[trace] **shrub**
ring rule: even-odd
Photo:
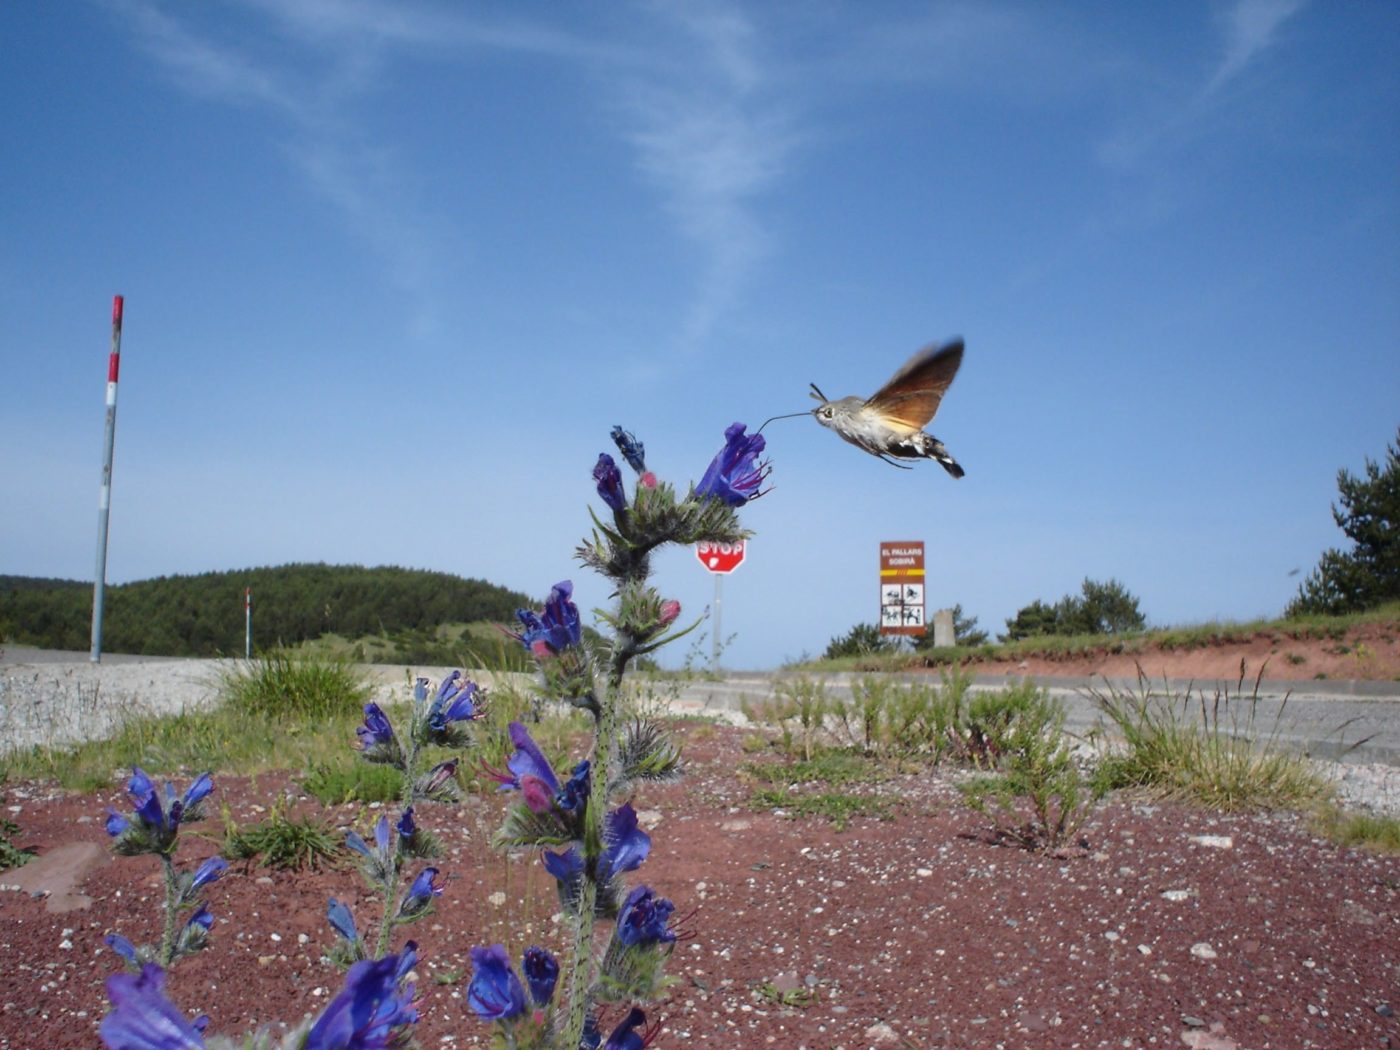
[[[894,638],[880,634],[879,627],[872,623],[855,624],[846,634],[832,638],[824,654],[824,659],[835,659],[843,657],[856,657],[892,651],[898,647],[898,641]]]

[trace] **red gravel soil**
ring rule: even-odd
[[[653,1047],[799,1048],[1046,1047],[1347,1048],[1400,1046],[1400,858],[1340,848],[1314,836],[1303,819],[1287,815],[1228,816],[1120,797],[1103,804],[1072,851],[1051,857],[995,843],[985,820],[963,805],[948,772],[911,771],[862,789],[890,803],[889,819],[856,817],[842,830],[823,820],[749,808],[743,765],[777,758],[746,754],[741,730],[691,723],[676,727],[689,766],[686,780],[644,792],[635,803],[653,837],[652,855],[634,876],[675,901],[695,936],[678,944],[668,972],[677,980],[668,999],[647,1009],[664,1024]],[[102,939],[115,930],[140,943],[158,937],[159,874],[153,857],[112,858],[102,824],[107,807],[127,808],[121,785],[98,795],[67,794],[41,785],[8,785],[1,814],[21,826],[15,841],[51,858],[67,843],[96,846],[70,897],[50,874],[28,888],[0,894],[0,1048],[94,1047],[106,1002],[102,982],[121,967]],[[322,955],[331,938],[324,914],[330,895],[350,903],[364,929],[375,908],[353,869],[301,874],[237,865],[206,894],[216,917],[209,949],[172,969],[168,990],[182,1009],[211,1016],[209,1032],[238,1035],[272,1019],[295,1020],[323,1005],[342,979]],[[501,811],[493,798],[453,807],[421,805],[418,820],[441,835],[448,852],[437,864],[449,881],[433,915],[406,931],[420,943],[418,1040],[423,1047],[488,1045],[489,1030],[464,1005],[470,947],[503,940],[516,958],[530,942],[562,950],[553,883],[533,856],[504,859],[485,845]],[[300,795],[292,777],[216,778],[213,811],[223,803],[240,823],[254,822],[289,791],[296,810],[366,831],[376,813],[363,805],[325,807]],[[217,840],[186,835],[179,858],[184,866],[216,851]],[[0,873],[0,885],[22,883],[25,868]],[[219,821],[190,827],[217,837]],[[605,1018],[606,1032],[623,1012],[614,1007]]]

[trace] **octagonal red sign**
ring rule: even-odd
[[[711,573],[726,574],[733,572],[744,560],[746,543],[742,540],[734,543],[713,543],[705,541],[696,544],[695,548],[698,559]]]

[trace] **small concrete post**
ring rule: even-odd
[[[943,609],[935,612],[933,619],[934,647],[950,647],[956,644],[954,629],[953,611],[949,609]]]

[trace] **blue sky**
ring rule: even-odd
[[[537,595],[569,576],[584,607],[605,603],[606,587],[571,560],[595,497],[589,473],[615,422],[643,438],[653,470],[681,485],[700,476],[728,424],[808,409],[809,381],[833,395],[869,394],[920,345],[962,334],[964,366],[931,427],[968,470],[957,482],[932,463],[897,472],[802,418],[769,426],[773,490],[743,513],[755,536],[747,563],[725,583],[723,625],[730,666],[771,667],[876,616],[879,541],[921,539],[928,545],[930,607],[958,603],[995,631],[1024,604],[1076,591],[1083,577],[1122,579],[1157,625],[1277,614],[1323,549],[1344,540],[1329,518],[1337,470],[1381,455],[1400,422],[1400,6],[1269,0],[1211,4],[481,4],[245,0],[216,4],[1,4],[0,255],[0,573],[92,577],[111,296],[127,297],[108,574],[111,581],[304,560],[406,565],[481,577]],[[657,584],[695,614],[712,601],[713,583],[687,550],[659,557]]]

